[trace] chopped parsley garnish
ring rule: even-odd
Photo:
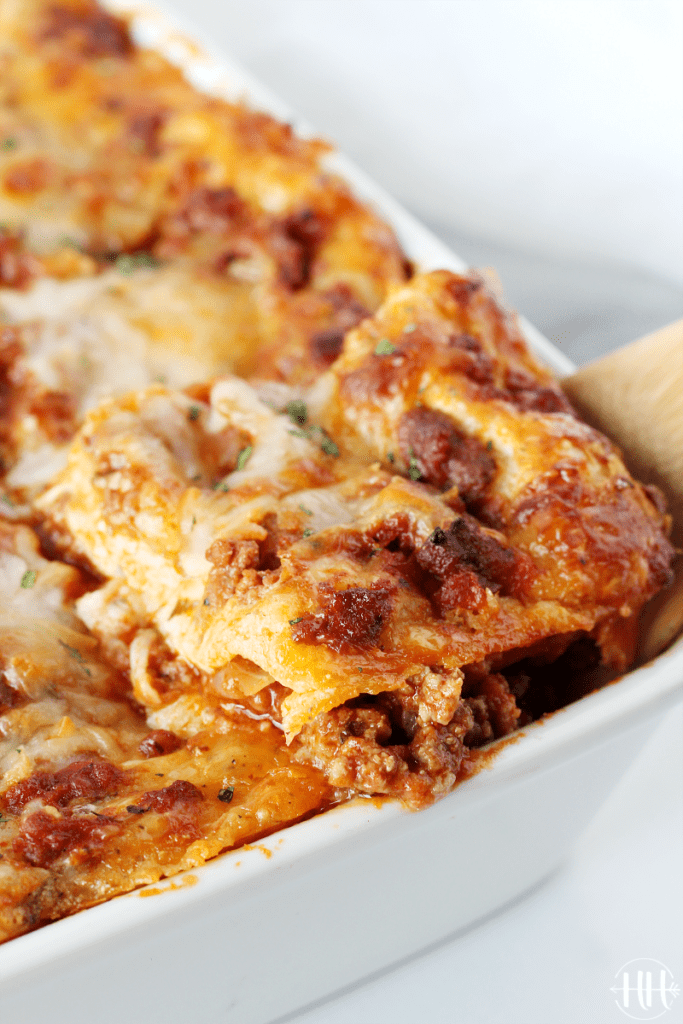
[[[392,465],[395,461],[395,457],[393,452],[389,451],[388,453],[387,451],[387,459]]]
[[[338,446],[329,436],[325,434],[322,439],[320,447],[325,454],[332,456],[336,458],[341,454]]]
[[[10,821],[10,818],[8,817],[3,816],[2,812],[0,812],[0,825],[4,824]]]
[[[288,432],[294,436],[300,437],[313,442],[317,440],[322,451],[326,454],[337,458],[340,454],[339,448],[336,443],[320,425],[309,425],[302,428],[290,429]],[[301,405],[305,409],[303,401]],[[296,403],[288,403],[291,405]]]
[[[203,604],[206,606],[210,606],[210,600],[208,597],[204,599]]]
[[[238,455],[236,467],[238,471],[244,469],[253,452],[253,446],[249,445],[241,450]]]
[[[304,506],[303,504],[299,504],[299,509],[305,514],[309,516],[313,516],[313,511],[312,511]]]
[[[299,623],[303,620],[303,616],[301,616],[293,619],[289,620],[289,625],[294,625]]]
[[[14,507],[15,503],[10,496],[6,494],[2,494],[1,500],[10,507]]]
[[[228,803],[232,802],[235,786],[230,785],[221,789],[218,793],[218,799],[223,802]]]
[[[306,528],[303,532],[303,538],[307,538],[313,535],[315,531],[314,530],[310,528]]]
[[[17,146],[17,142],[16,138],[10,137],[6,137],[2,142],[2,149],[9,150],[14,148]]]
[[[83,252],[83,247],[76,238],[66,235],[59,237],[59,245],[76,250],[76,251]]]
[[[60,639],[58,639],[59,644],[68,652],[71,657],[79,663],[86,673],[89,677],[91,674],[90,670],[85,663],[85,660],[81,651]]]
[[[300,399],[294,399],[287,403],[285,410],[292,421],[300,426],[306,424],[308,417],[307,407],[304,401]]]
[[[201,410],[200,410],[199,406],[194,405],[189,408],[188,414],[188,419],[191,421],[195,421],[199,418]]]
[[[115,268],[120,274],[128,275],[139,269],[152,269],[157,268],[162,264],[152,254],[144,252],[139,252],[132,254],[122,254],[118,256],[115,262]]]
[[[489,440],[486,445],[486,450],[489,451],[489,452],[493,450],[493,445],[492,441]]]
[[[225,482],[219,481],[215,481],[210,488],[214,491],[220,491],[226,493],[230,490],[229,486]],[[238,462],[238,468],[240,468]]]
[[[412,449],[410,451],[410,457],[408,470],[408,474],[411,479],[415,481],[419,480],[422,475],[418,463],[418,461]]]
[[[23,575],[21,579],[21,584],[20,584],[23,589],[28,589],[32,588],[35,584],[37,577],[37,572],[34,570],[27,570]]]
[[[386,355],[392,355],[395,351],[395,346],[386,338],[381,338],[375,349],[375,355],[381,356]]]

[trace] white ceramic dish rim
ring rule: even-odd
[[[408,814],[396,801],[357,800],[274,834],[254,845],[224,854],[199,868],[123,895],[11,941],[0,948],[0,979],[7,981],[141,925],[226,893],[237,899],[267,875],[343,844],[343,840],[363,840],[378,826]],[[679,698],[683,677],[683,638],[655,661],[624,676],[621,680],[516,733],[512,742],[504,740],[491,766],[450,793],[438,806],[445,811],[485,797],[487,790],[501,782],[512,783],[526,772],[537,770],[540,758],[547,766],[559,758],[568,760],[588,744],[599,743],[600,737],[653,717]],[[155,7],[134,5],[123,0],[108,0],[110,9],[135,13],[133,27],[138,42],[155,47],[180,66],[198,87],[230,99],[244,97],[249,103],[295,125],[299,134],[310,134],[309,127],[294,117],[285,105],[249,75],[202,43],[200,53],[184,26]],[[396,230],[409,256],[423,269],[447,268],[461,272],[465,264],[342,154],[333,153],[325,163],[350,182],[358,194],[371,203]],[[533,348],[560,374],[572,371],[572,363],[522,317],[522,329]],[[151,890],[157,891],[153,898],[140,898]]]

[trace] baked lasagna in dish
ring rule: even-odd
[[[669,578],[668,520],[657,493],[632,480],[613,444],[577,418],[556,382],[530,353],[514,317],[481,275],[415,269],[389,227],[325,166],[323,142],[300,138],[270,116],[199,93],[163,57],[135,45],[127,24],[89,0],[2,0],[0,7],[0,587],[0,940],[189,867],[356,796],[389,796],[417,809],[444,795],[480,765],[487,745],[616,677],[632,663],[639,611]]]

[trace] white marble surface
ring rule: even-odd
[[[471,263],[497,265],[511,301],[578,362],[683,315],[683,129],[682,104],[683,6],[676,0],[506,0],[249,0],[167,0],[166,5],[258,76],[430,225]],[[625,1019],[609,990],[622,963],[639,956],[663,960],[683,986],[683,745],[681,708],[669,714],[560,872],[532,894],[461,936],[288,1020],[300,1024],[600,1024]],[[683,1021],[683,995],[661,1020]]]

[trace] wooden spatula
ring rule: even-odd
[[[585,419],[615,441],[622,451],[626,464],[635,477],[646,483],[654,483],[664,491],[673,519],[672,540],[678,548],[683,548],[683,320],[679,320],[585,367],[562,381],[562,386],[570,400]],[[676,560],[674,584],[653,601],[643,617],[639,661],[646,662],[666,648],[683,628],[683,557],[679,556]]]

